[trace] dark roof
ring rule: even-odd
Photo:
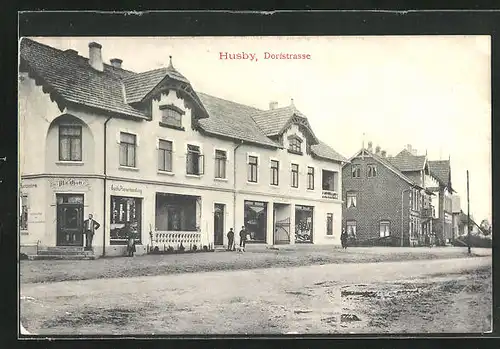
[[[20,56],[30,74],[34,74],[36,78],[40,79],[66,101],[80,104],[112,112],[140,118],[147,118],[142,112],[125,103],[123,92],[124,86],[121,79],[135,73],[104,64],[104,72],[98,72],[89,65],[87,58],[71,53],[62,51],[26,38],[21,41],[20,50]]]
[[[276,136],[281,132],[293,115],[296,115],[301,117],[306,118],[304,115],[293,106],[288,106],[269,110],[259,110],[254,113],[252,117],[259,125],[262,131],[268,136]]]
[[[423,169],[425,165],[426,159],[426,155],[418,156],[411,154],[408,150],[404,149],[394,157],[389,157],[386,159],[403,172],[412,171],[419,171]]]
[[[389,161],[386,158],[379,156],[365,148],[362,148],[362,149],[355,153],[354,156],[349,159],[350,160],[355,157],[359,156],[363,151],[377,161],[386,167],[405,181],[409,184],[413,186],[418,186],[416,187],[422,188],[421,186],[406,175]]]
[[[270,139],[262,132],[257,124],[250,116],[259,111],[259,109],[208,95],[203,93],[197,93],[200,99],[210,116],[210,117],[198,121],[203,130],[209,134],[228,137],[239,140],[275,147],[281,147]]]
[[[447,186],[451,183],[449,183],[450,175],[450,161],[448,160],[437,160],[435,161],[428,161],[429,170],[431,175],[436,178],[439,183],[443,186]]]
[[[169,67],[138,73],[104,64],[104,72],[97,71],[89,65],[87,58],[78,55],[72,50],[62,51],[27,38],[22,38],[20,47],[21,69],[28,71],[31,76],[39,80],[50,90],[67,101],[116,113],[143,119],[148,118],[144,113],[128,104],[141,101],[152,90],[168,77],[188,84],[190,82],[174,68],[171,61]],[[277,135],[287,124],[294,115],[308,119],[293,106],[267,111],[222,99],[201,93],[195,93],[194,98],[200,100],[210,117],[198,120],[201,129],[208,134],[244,141],[265,146],[280,147],[270,136]],[[345,161],[347,160],[324,142],[311,146],[313,154],[321,158],[336,161]]]

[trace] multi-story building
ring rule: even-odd
[[[274,102],[267,111],[196,92],[186,78],[174,68],[171,59],[169,67],[138,73],[123,69],[121,59],[112,59],[108,65],[102,61],[101,44],[89,43],[89,59],[72,50],[62,51],[26,38],[21,41],[19,86],[21,246],[84,246],[83,221],[90,212],[101,225],[94,236],[93,251],[95,255],[119,255],[124,252],[127,232],[135,233],[138,253],[145,253],[148,246],[209,245],[227,245],[226,233],[231,226],[237,233],[242,225],[248,229],[250,242],[267,244],[308,242],[318,244],[339,244],[341,225],[341,169],[346,159],[316,137],[306,117],[292,104],[280,109]]]
[[[393,158],[386,157],[386,152],[377,147],[374,152],[370,141],[367,148],[363,148],[359,151],[344,165],[342,176],[343,180],[342,193],[345,204],[343,208],[343,226],[349,235],[356,240],[358,244],[386,244],[398,246],[407,246],[428,243],[432,237],[432,217],[434,209],[431,198],[433,194],[423,184],[424,179],[428,172],[425,159],[416,158],[406,162],[400,154]]]

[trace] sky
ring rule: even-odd
[[[491,49],[489,36],[437,36],[297,37],[84,37],[33,38],[38,41],[60,49],[75,49],[83,56],[88,57],[88,42],[95,41],[101,43],[103,59],[107,62],[112,58],[123,59],[122,68],[138,72],[168,66],[170,55],[176,69],[189,79],[195,90],[226,99],[268,110],[270,101],[277,101],[279,107],[294,104],[308,119],[316,135],[348,159],[369,141],[387,151],[388,155],[395,155],[409,143],[422,155],[427,152],[429,160],[451,159],[452,185],[460,196],[462,209],[467,213],[466,188],[466,169],[470,172],[470,210],[478,224],[485,218],[492,222],[491,162]],[[310,60],[282,60],[265,59],[265,52],[281,53],[310,54]],[[256,54],[257,60],[242,59],[234,60],[220,58],[221,53],[239,53]]]

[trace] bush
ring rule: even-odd
[[[491,248],[492,246],[492,240],[488,238],[478,235],[471,235],[470,238],[470,243],[471,247],[486,248]],[[467,244],[467,239],[468,239],[467,235],[463,235],[465,236],[460,236],[454,240],[452,244],[455,246],[465,247],[469,244]]]

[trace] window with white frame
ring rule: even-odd
[[[299,165],[297,164],[291,164],[291,186],[294,188],[298,188],[299,184]]]
[[[248,156],[248,171],[247,178],[248,182],[256,183],[258,180],[258,157],[256,156],[250,156],[252,155]]]
[[[59,125],[59,161],[82,161],[82,127],[79,125]]]
[[[307,182],[308,184],[307,189],[312,190],[314,190],[314,167],[308,167],[307,178]]]
[[[186,173],[190,175],[202,175],[204,172],[204,165],[203,156],[201,153],[200,147],[196,145],[189,144],[187,145],[186,164]]]
[[[161,114],[161,123],[165,126],[172,126],[178,128],[182,128],[182,117],[184,113],[185,112],[178,108],[173,105],[163,105],[165,106],[160,106]]]
[[[299,154],[303,153],[302,152],[302,142],[299,138],[295,137],[291,137],[290,139],[289,137],[289,146],[288,148],[289,152]]]
[[[158,169],[161,171],[172,172],[172,164],[173,160],[172,153],[172,142],[170,141],[163,140],[159,140],[158,157]]]
[[[388,221],[380,221],[380,237],[385,237],[390,236],[390,222]]]
[[[271,185],[278,186],[279,184],[279,161],[277,160],[271,160],[271,164],[270,183]]]
[[[120,149],[119,160],[120,166],[132,167],[136,167],[136,135],[124,132],[120,132]]]
[[[347,192],[346,195],[346,202],[347,208],[353,208],[357,207],[357,193],[355,192]]]
[[[360,178],[361,176],[361,166],[358,164],[352,164],[351,167],[352,178]]]
[[[346,232],[349,238],[356,238],[357,230],[357,222],[355,221],[346,221]]]
[[[327,213],[326,222],[326,235],[331,236],[333,235],[333,213]]]
[[[227,155],[226,151],[217,149],[216,151],[215,149],[215,178],[224,179],[226,178],[226,171]]]

